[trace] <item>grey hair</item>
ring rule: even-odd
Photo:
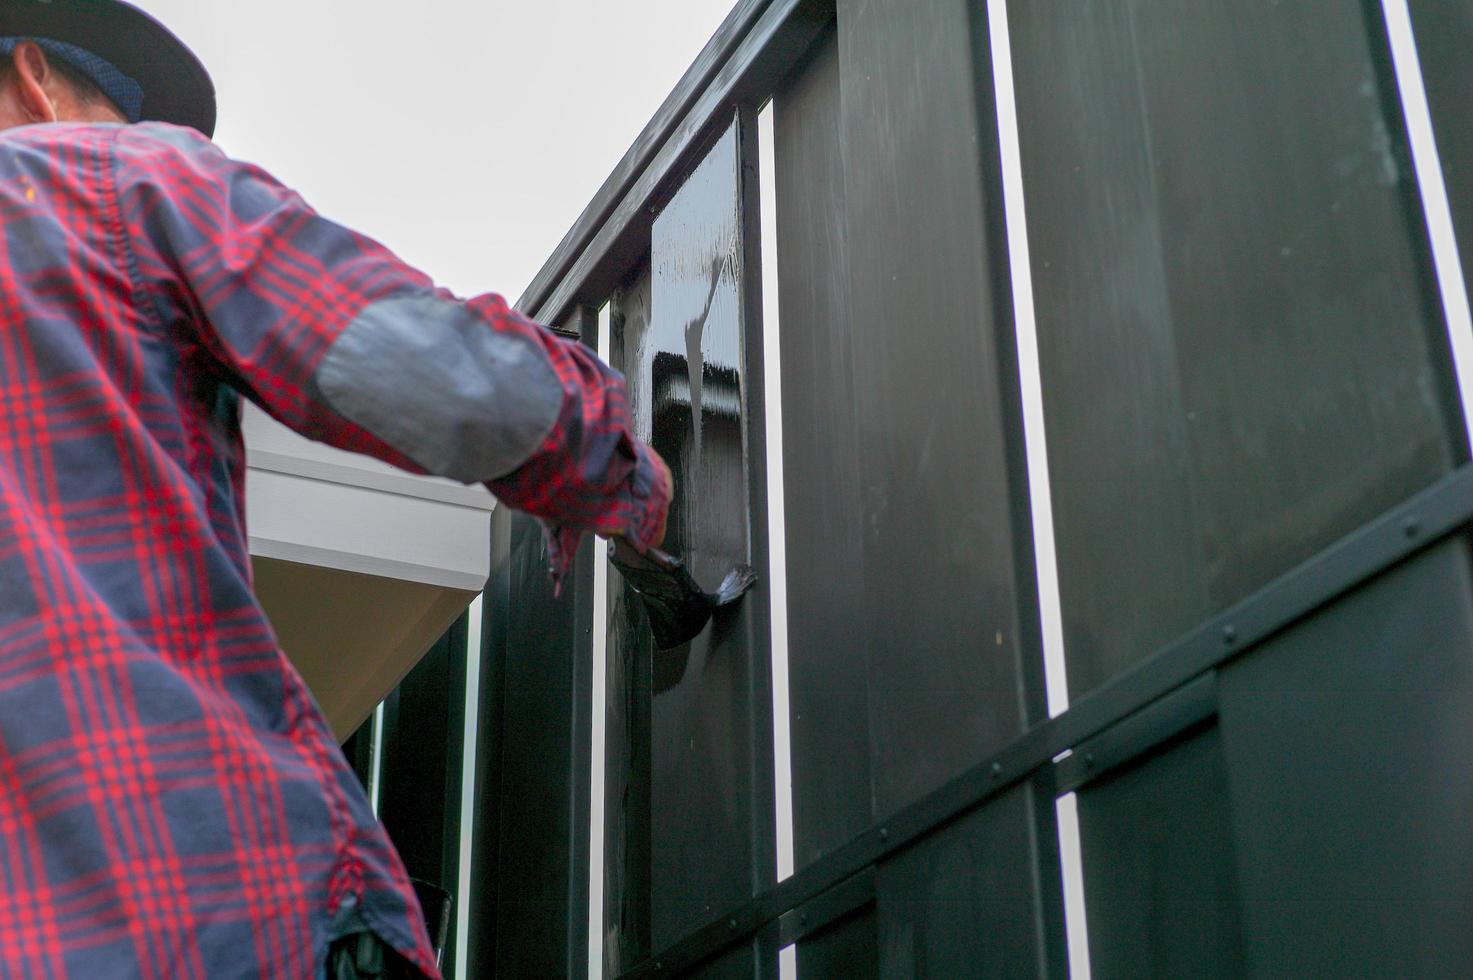
[[[77,99],[85,105],[103,105],[118,109],[113,103],[86,74],[63,58],[52,55],[42,50],[48,65],[67,85]],[[0,55],[0,84],[7,82],[17,73],[13,55]]]

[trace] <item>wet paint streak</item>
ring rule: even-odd
[[[703,351],[703,338],[705,330],[721,279],[728,266],[730,258],[729,254],[713,261],[709,289],[701,314],[687,323],[685,330],[687,369],[690,387],[690,402],[693,427],[692,471],[699,471],[702,441],[703,397],[705,362]]]

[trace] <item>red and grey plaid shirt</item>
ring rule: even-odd
[[[406,873],[300,678],[285,659],[250,588],[238,399],[245,394],[302,434],[409,468],[487,483],[503,501],[561,528],[549,538],[555,567],[565,570],[579,531],[624,532],[646,543],[670,492],[629,430],[622,379],[590,355],[515,314],[495,295],[459,303],[376,244],[325,220],[260,170],[231,160],[190,130],[149,123],[139,126],[34,125],[0,134],[0,977],[68,978],[316,977],[332,940],[368,927],[429,975],[437,973]]]

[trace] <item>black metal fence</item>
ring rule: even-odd
[[[535,527],[504,518],[487,622],[468,975],[604,976],[1011,977],[1459,976],[1473,963],[1473,781],[1465,775],[1473,744],[1473,482],[1467,426],[1473,335],[1457,240],[1473,241],[1473,4],[1465,1],[750,0],[739,5],[523,297],[521,308],[602,348],[629,377],[640,428],[678,473],[670,540],[707,584],[736,560],[762,569],[764,587],[684,649],[655,653],[638,607],[589,546],[571,590],[553,599]],[[768,419],[768,365],[781,366],[781,429]]]

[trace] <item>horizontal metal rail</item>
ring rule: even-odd
[[[873,866],[926,838],[1010,788],[1047,770],[1055,759],[1099,736],[1097,758],[1102,773],[1207,719],[1215,710],[1215,670],[1382,574],[1473,523],[1473,465],[1464,465],[1422,492],[1365,525],[1078,702],[1064,714],[1036,726],[943,787],[870,828],[795,875],[709,923],[622,975],[625,979],[677,975],[751,938],[777,921],[784,944],[792,943],[873,899]],[[1063,784],[1078,786],[1096,777],[1083,758],[1061,767],[1057,774]]]

